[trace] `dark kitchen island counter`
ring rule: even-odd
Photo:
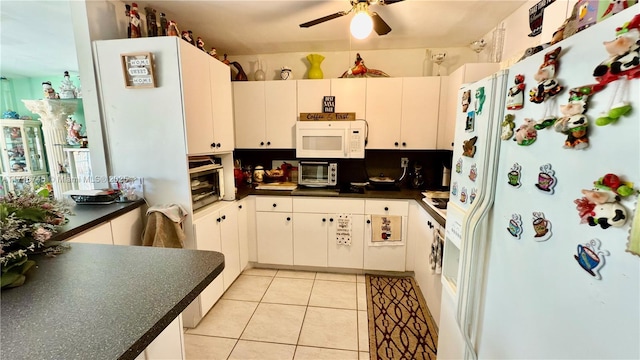
[[[3,359],[133,359],[139,354],[221,273],[224,268],[224,256],[217,252],[179,249],[73,243],[64,253],[54,258],[36,257],[37,266],[31,269],[23,286],[1,291],[1,335],[0,346]]]

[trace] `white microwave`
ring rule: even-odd
[[[365,120],[357,120],[353,121],[298,121],[296,124],[296,158],[314,158],[318,159],[331,158],[364,158],[365,152],[366,124]]]

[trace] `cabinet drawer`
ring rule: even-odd
[[[404,200],[365,200],[365,214],[376,214],[391,215],[408,216],[408,201]]]
[[[257,196],[256,199],[256,211],[275,212],[292,212],[292,201],[291,197],[267,197]]]
[[[329,213],[336,214],[340,213],[351,214],[364,214],[364,200],[352,199],[333,199],[319,198],[299,197],[297,198],[293,198],[293,212],[300,213]]]

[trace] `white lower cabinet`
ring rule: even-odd
[[[388,271],[406,271],[406,264],[407,221],[408,215],[408,200],[367,200],[365,202],[365,232],[364,255],[364,269]],[[402,241],[397,245],[392,243],[381,245],[374,245],[371,240],[373,236],[378,236],[378,232],[382,229],[374,229],[373,219],[377,216],[397,216],[400,221],[401,237]]]
[[[94,244],[108,244],[113,245],[112,235],[110,222],[106,222],[101,224],[83,232],[67,240],[69,242],[89,243]]]
[[[144,207],[139,207],[109,221],[93,227],[67,240],[69,242],[118,245],[141,245],[141,238],[143,230],[143,225],[142,216]]]
[[[364,226],[364,214],[349,214],[351,230],[350,245],[339,244],[337,240],[338,221],[330,222],[328,236],[328,267],[362,269],[363,267]]]
[[[293,265],[293,224],[292,199],[288,197],[256,197],[256,227],[257,249],[257,258],[259,263],[267,264],[286,265]]]
[[[307,213],[297,213],[295,217],[296,219],[293,229],[293,265],[301,265],[326,267],[328,263],[327,258],[328,254],[327,247],[329,220],[329,215],[325,214]]]
[[[147,360],[165,359],[170,360],[185,359],[184,340],[183,335],[182,318],[180,315],[172,321],[136,359]]]

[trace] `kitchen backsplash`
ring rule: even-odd
[[[441,188],[443,170],[443,166],[451,168],[452,152],[447,150],[413,150],[409,151],[393,150],[366,150],[364,159],[314,159],[318,160],[325,160],[338,163],[338,184],[343,185],[352,182],[365,182],[370,177],[384,176],[398,179],[402,176],[401,159],[408,158],[409,162],[407,178],[400,186],[407,188],[411,187],[415,164],[422,165],[422,175],[425,183],[419,188],[424,189],[436,189]],[[259,164],[266,169],[271,169],[273,160],[296,160],[295,149],[239,149],[234,151],[234,158],[239,161],[243,167],[250,165],[252,169]]]

